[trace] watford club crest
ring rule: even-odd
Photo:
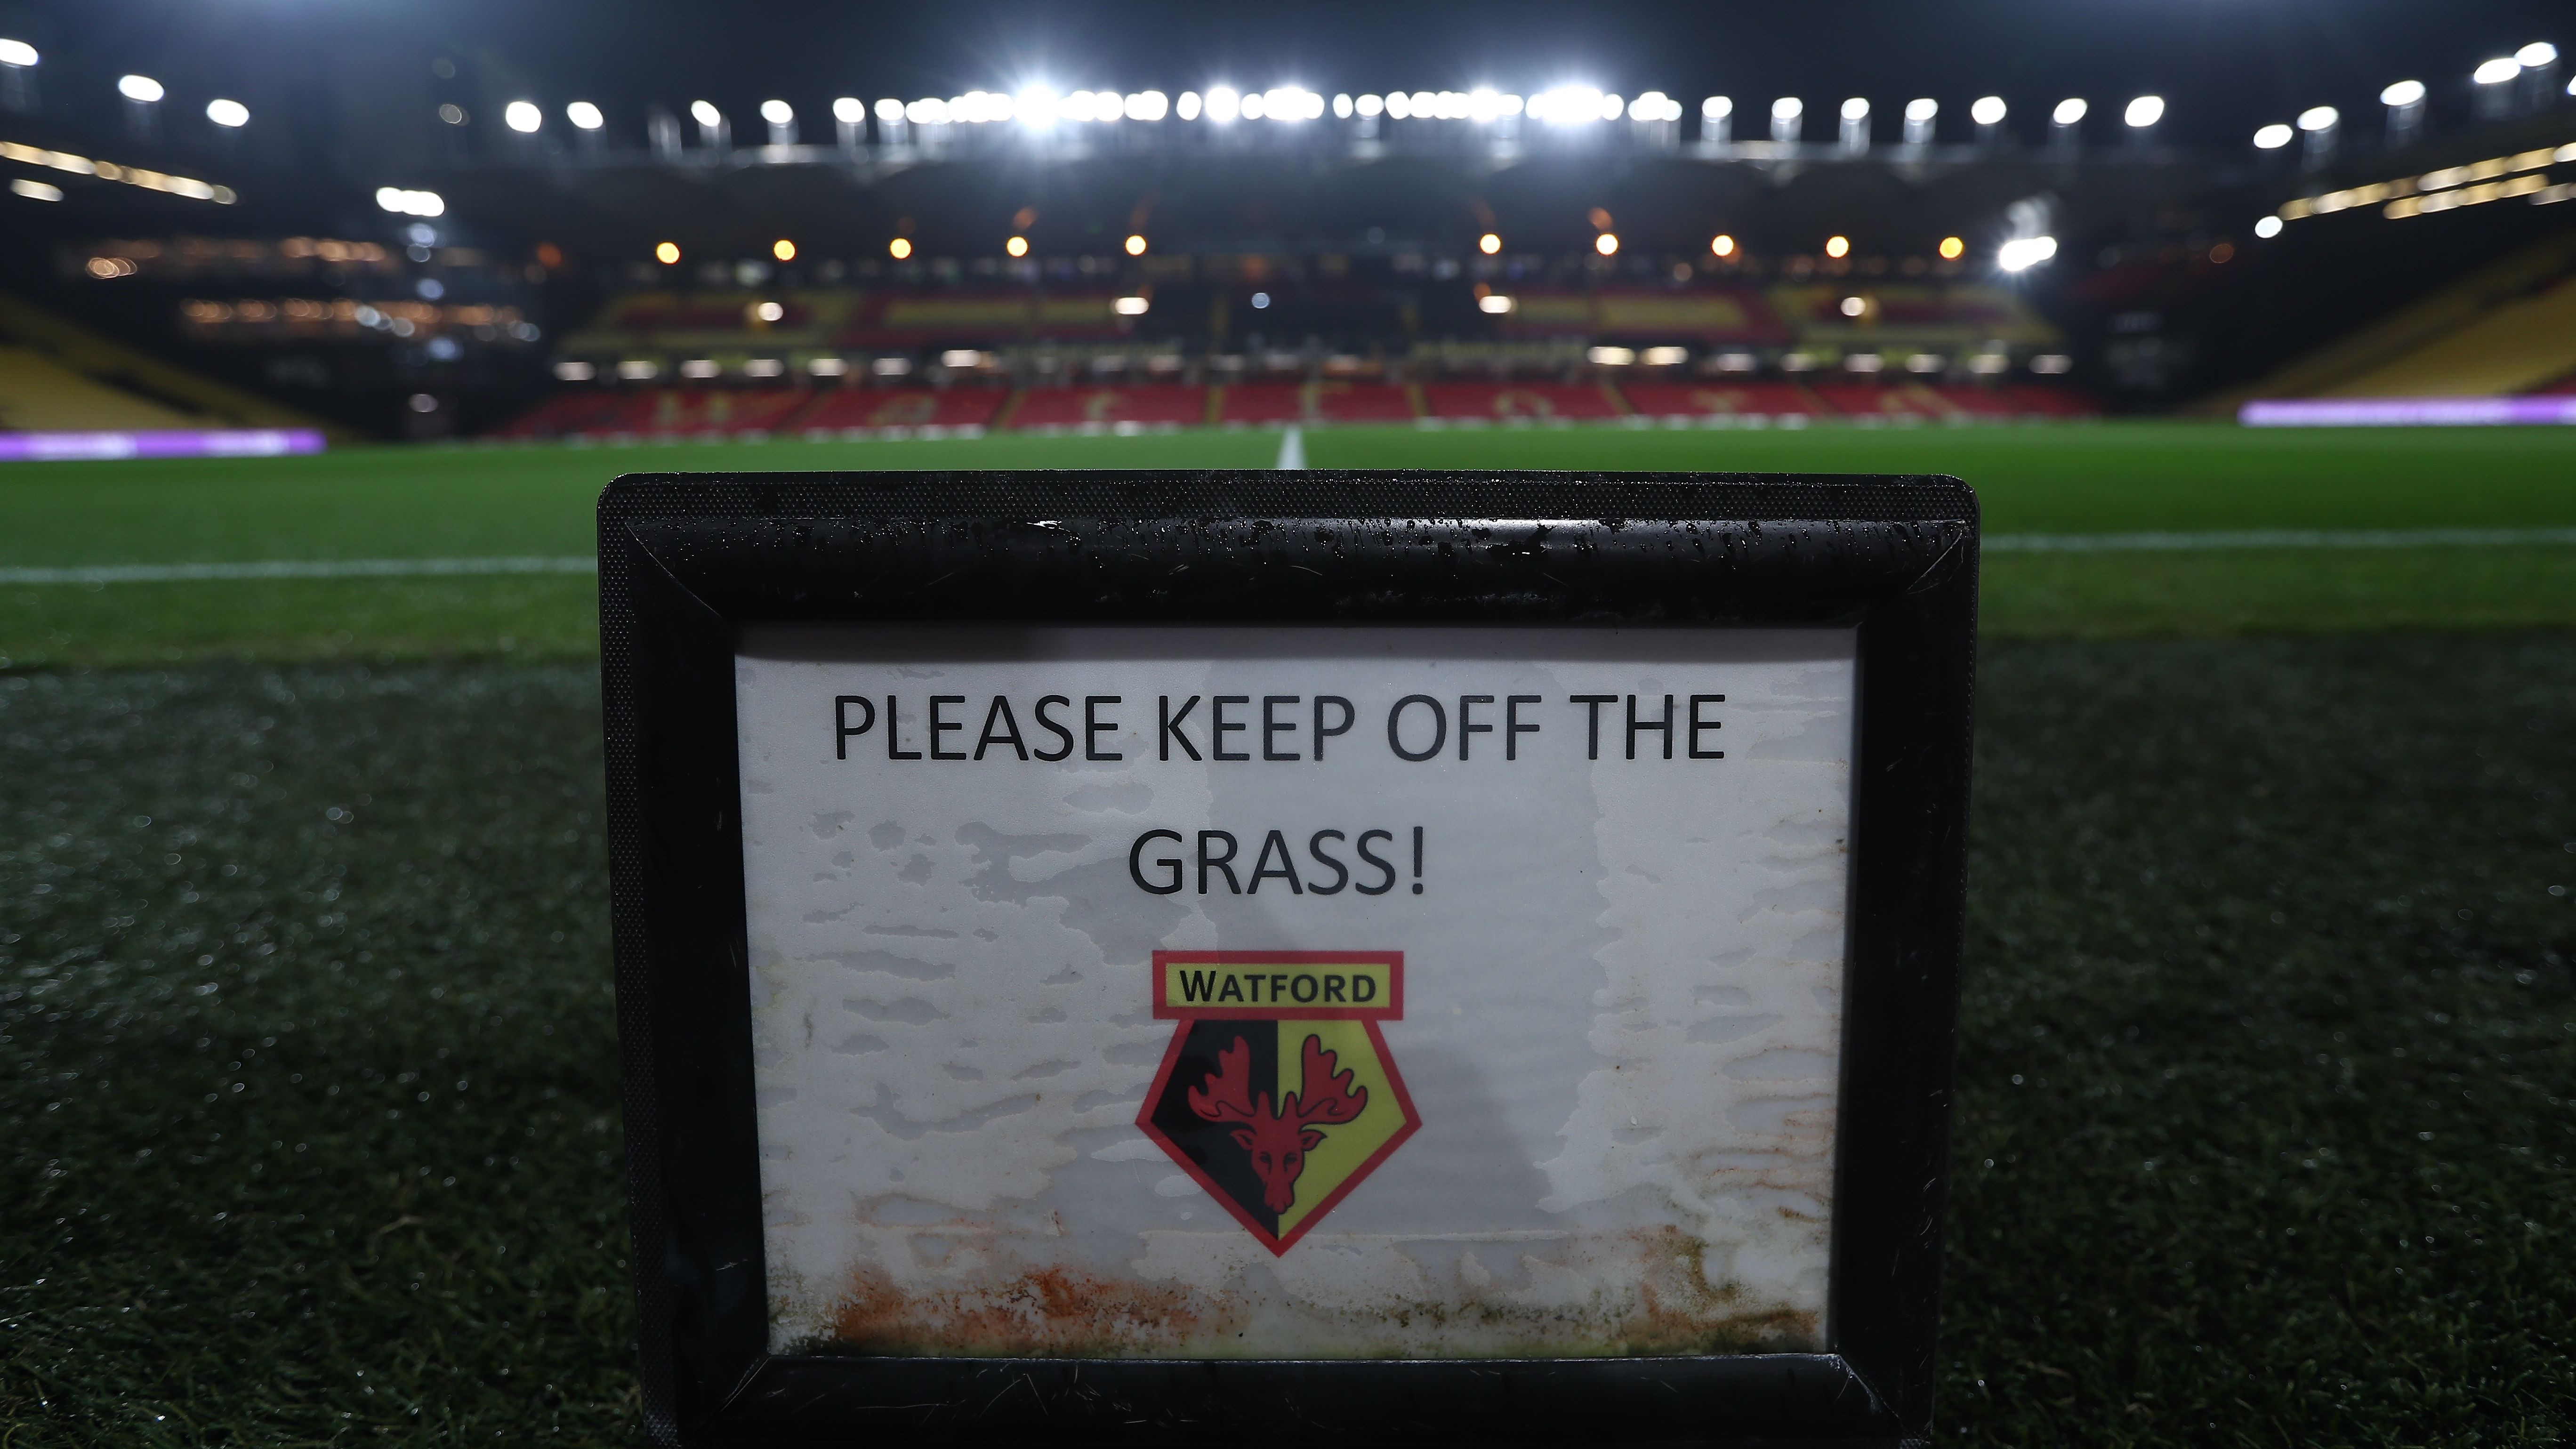
[[[1402,1015],[1403,967],[1401,952],[1159,952],[1154,953],[1154,1016],[1179,1022],[1137,1125],[1274,1254],[1282,1254],[1349,1194],[1421,1124],[1377,1024]]]

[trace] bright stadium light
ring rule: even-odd
[[[867,108],[864,102],[854,97],[838,97],[832,103],[831,112],[836,122],[841,125],[854,125],[863,124],[867,115]]]
[[[1502,240],[1497,233],[1488,232],[1480,235],[1477,243],[1479,252],[1487,256],[1497,255],[1502,249]]]
[[[1354,102],[1354,109],[1357,115],[1366,118],[1375,118],[1385,113],[1386,108],[1384,99],[1378,95],[1372,93],[1359,95]]]
[[[794,119],[794,111],[790,104],[780,99],[771,99],[763,102],[759,110],[764,121],[773,126],[790,124]]]
[[[1803,122],[1803,103],[1800,98],[1788,97],[1775,100],[1771,110],[1771,134],[1774,142],[1780,144],[1794,144],[1799,140]]]
[[[1014,235],[1007,239],[1004,249],[1008,255],[1015,259],[1025,257],[1030,249],[1028,240],[1022,236]]]
[[[2528,44],[2518,50],[2514,58],[2521,67],[2527,70],[2539,70],[2555,64],[2559,58],[2559,52],[2555,45],[2545,41]]]
[[[2252,229],[2255,236],[2264,239],[2276,238],[2283,229],[2282,219],[2277,215],[2266,215],[2255,222]]]
[[[1916,98],[1907,103],[1903,112],[1905,143],[1909,145],[1926,145],[1933,140],[1939,109],[1938,102],[1931,98]]]
[[[1719,234],[1712,239],[1710,248],[1712,253],[1721,258],[1731,257],[1736,254],[1737,244],[1735,238],[1728,234]]]
[[[2127,126],[2137,129],[2151,128],[2160,122],[2165,112],[2166,104],[2162,96],[2146,95],[2132,99],[2124,110],[2123,119]]]
[[[2052,112],[2051,119],[2054,125],[2060,127],[2072,127],[2080,124],[2089,111],[2088,102],[2081,98],[2070,97],[2059,102]]]
[[[0,39],[0,65],[24,68],[33,67],[39,63],[39,53],[31,44],[12,39]]]
[[[2019,273],[2052,259],[2057,250],[2057,240],[2049,235],[2009,240],[2003,243],[1998,252],[1997,263],[2000,269],[2008,273]]]
[[[1337,119],[1349,119],[1353,114],[1354,104],[1352,96],[1347,93],[1337,93],[1333,99],[1333,112]]]
[[[1157,90],[1149,90],[1130,94],[1124,98],[1123,108],[1126,119],[1149,122],[1160,122],[1170,113],[1170,100],[1165,94]]]
[[[793,261],[797,254],[797,248],[792,240],[782,238],[773,242],[772,253],[774,258],[781,262]],[[768,320],[777,320],[775,317]]]
[[[890,240],[888,247],[889,255],[894,259],[900,261],[909,259],[913,253],[913,244],[907,239],[898,237]]]
[[[1508,315],[1513,309],[1513,300],[1508,296],[1500,294],[1489,294],[1478,299],[1479,311],[1489,315]]]
[[[681,250],[677,244],[669,241],[664,241],[657,244],[654,249],[655,260],[665,265],[676,265],[681,257]]]
[[[1839,260],[1849,255],[1852,246],[1847,236],[1837,234],[1828,238],[1824,245],[1824,252],[1830,258]]]
[[[1702,101],[1701,112],[1704,121],[1731,119],[1733,111],[1733,102],[1729,96],[1709,96]]]
[[[1602,98],[1598,118],[1605,121],[1618,119],[1624,108],[1622,100],[1617,94],[1605,94]]]
[[[208,120],[218,126],[230,129],[246,125],[250,114],[245,104],[235,100],[218,98],[209,102],[205,111]]]
[[[1615,233],[1603,232],[1596,237],[1595,249],[1598,254],[1604,257],[1614,256],[1619,249],[1620,243]]]
[[[2006,103],[2001,97],[1989,95],[1981,98],[1972,103],[1970,110],[1971,121],[1980,126],[1987,127],[2000,125],[2009,113]]]
[[[1179,98],[1176,105],[1175,114],[1181,121],[1193,121],[1199,119],[1203,112],[1203,102],[1200,95],[1193,91],[1185,91]]]
[[[2521,68],[2520,62],[2511,57],[2500,57],[2481,63],[2473,72],[2472,79],[2475,84],[2483,86],[2494,86],[2511,82],[2519,75]]]
[[[117,84],[118,92],[129,100],[145,104],[156,103],[163,99],[165,91],[161,83],[152,78],[136,74],[128,74],[121,77]]]
[[[1212,124],[1230,124],[1240,116],[1242,107],[1240,94],[1230,86],[1212,86],[1205,96],[1205,114]]]
[[[918,125],[945,125],[950,119],[948,104],[943,100],[934,97],[920,99],[907,104],[903,109],[904,118],[910,123]]]
[[[1630,102],[1627,111],[1630,120],[1653,122],[1677,122],[1682,118],[1681,104],[1659,91],[1648,91]]]
[[[375,200],[381,209],[388,212],[427,218],[442,215],[445,209],[443,199],[435,192],[381,186],[375,193]]]
[[[722,113],[710,102],[703,100],[692,101],[690,108],[691,116],[701,128],[712,129],[722,125],[724,121]]]
[[[1956,260],[1963,256],[1966,249],[1964,238],[1954,235],[1943,237],[1937,248],[1938,255],[1944,260]]]
[[[1050,88],[1041,86],[1024,89],[1013,98],[1014,115],[1023,125],[1033,129],[1045,129],[1055,124],[1061,113],[1061,101],[1057,93]]]
[[[509,102],[504,111],[504,123],[513,131],[523,134],[532,134],[539,130],[542,124],[542,112],[535,103],[523,100]]]
[[[596,104],[586,101],[577,101],[566,105],[566,117],[573,126],[584,131],[598,131],[604,126],[604,114]]]
[[[2302,112],[2297,119],[2297,126],[2301,131],[2313,133],[2331,130],[2339,124],[2339,113],[2336,108],[2329,106],[2317,106]]]
[[[890,124],[907,119],[907,109],[904,103],[895,98],[881,98],[874,104],[873,111],[878,121]]]
[[[2259,150],[2277,150],[2287,146],[2295,137],[2295,130],[2287,124],[2275,123],[2262,126],[2254,133],[2253,143]]]
[[[2399,107],[2421,104],[2426,99],[2427,89],[2421,80],[2406,80],[2391,84],[2380,93],[2380,100],[2384,106]]]
[[[1870,116],[1870,103],[1866,98],[1853,97],[1843,102],[1840,109],[1840,117],[1846,121],[1864,121]]]
[[[1148,249],[1148,239],[1141,234],[1131,234],[1125,239],[1124,250],[1128,256],[1142,256]]]

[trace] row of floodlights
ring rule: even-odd
[[[125,74],[118,79],[117,90],[128,100],[143,105],[157,104],[165,98],[166,88],[155,78],[138,74]],[[236,128],[246,125],[251,115],[247,106],[230,98],[216,98],[208,102],[205,113],[209,121],[221,127]],[[0,67],[31,68],[39,63],[39,53],[32,45],[13,39],[0,38]]]
[[[2542,72],[2559,60],[2559,52],[2553,44],[2534,41],[2511,56],[2484,61],[2473,73],[2473,82],[2483,87],[2513,82],[2527,71]],[[2273,123],[2262,126],[2254,133],[2253,144],[2261,150],[2276,150],[2286,146],[2301,133],[2316,134],[2332,132],[2340,125],[2341,115],[2334,106],[2316,106],[2302,112],[2293,124]],[[2394,113],[2416,112],[2428,99],[2428,87],[2420,80],[2409,79],[2393,83],[2381,91],[2379,101]],[[2566,93],[2576,97],[2576,80],[2571,80]]]

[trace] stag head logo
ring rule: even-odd
[[[1180,1023],[1137,1124],[1219,1204],[1275,1253],[1283,1253],[1348,1195],[1420,1124],[1378,1025],[1402,1016],[1402,956],[1394,952],[1157,952],[1154,1015]]]

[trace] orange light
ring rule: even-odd
[[[1502,247],[1502,242],[1499,236],[1493,233],[1486,233],[1479,237],[1478,246],[1481,253],[1490,256],[1498,254]]]
[[[1014,258],[1020,258],[1027,255],[1029,248],[1027,240],[1023,237],[1014,235],[1006,241],[1005,250],[1008,255]]]
[[[666,265],[675,264],[680,260],[681,252],[676,243],[665,241],[655,245],[654,255],[657,260]]]
[[[913,251],[912,243],[907,239],[899,237],[891,240],[888,247],[889,253],[895,260],[904,260],[909,258]]]
[[[1964,254],[1965,246],[1963,239],[1957,236],[1949,236],[1942,239],[1938,247],[1938,255],[1945,260],[1956,260]]]
[[[792,261],[797,254],[796,246],[791,240],[782,239],[775,241],[772,248],[773,256],[780,262]]]
[[[1128,236],[1124,244],[1124,249],[1129,256],[1141,256],[1147,251],[1147,240],[1142,234],[1133,234]]]
[[[1614,255],[1618,251],[1619,245],[1618,237],[1613,233],[1605,232],[1596,237],[1595,248],[1600,255],[1606,257]]]
[[[1711,248],[1714,255],[1721,257],[1732,257],[1736,250],[1736,241],[1731,235],[1721,234],[1712,239]]]
[[[1850,250],[1850,243],[1847,237],[1838,235],[1829,237],[1824,248],[1826,256],[1838,259],[1847,256]]]

